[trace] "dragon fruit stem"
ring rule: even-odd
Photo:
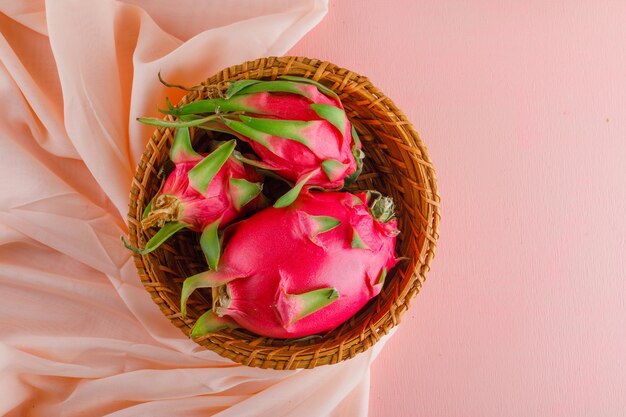
[[[141,222],[142,228],[146,230],[151,227],[155,226],[159,227],[163,227],[165,223],[179,221],[182,215],[182,206],[178,198],[172,195],[164,194],[158,196],[149,204],[150,210],[149,212],[144,211],[144,217]]]
[[[137,118],[136,120],[142,123],[155,126],[173,128],[177,128],[192,127],[201,125],[211,121],[220,119],[220,115],[212,115],[203,118],[185,121],[169,121],[157,118]]]
[[[172,84],[168,82],[167,82],[162,78],[161,71],[159,71],[157,75],[158,75],[159,82],[165,86],[171,88],[176,88],[184,90],[189,92],[194,91],[201,90],[203,86],[199,86],[192,88],[191,88],[176,84]]]
[[[250,106],[241,100],[220,98],[213,98],[215,99],[210,99],[195,101],[180,107],[160,111],[163,113],[172,115],[181,118],[184,116],[194,115],[210,113],[229,112],[246,112],[262,114],[261,110]]]
[[[392,198],[384,196],[380,193],[376,191],[371,190],[367,192],[367,196],[368,206],[373,217],[378,221],[382,223],[386,223],[395,218],[395,206]]]

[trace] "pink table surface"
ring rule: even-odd
[[[502,2],[498,1],[333,1],[325,20],[301,41],[290,53],[326,59],[367,76],[402,108],[421,133],[437,169],[443,206],[441,236],[434,265],[426,284],[374,366],[371,383],[371,417],[404,416],[625,416],[626,408],[626,180],[626,3],[619,1]]]

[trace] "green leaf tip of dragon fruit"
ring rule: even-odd
[[[120,238],[121,241],[126,248],[127,249],[137,253],[140,249],[134,247],[129,244],[126,240],[124,235],[121,235]]]
[[[349,186],[355,182],[361,174],[363,169],[363,161],[366,155],[361,148],[360,140],[359,142],[357,133],[356,135],[356,130],[352,126],[353,134],[353,138],[356,138],[354,144],[352,148],[352,153],[354,158],[356,162],[356,169],[354,173],[348,176],[344,180],[344,188]]]
[[[143,249],[136,248],[129,245],[126,241],[122,235],[121,239],[123,243],[126,248],[138,254],[145,255],[155,250],[159,247],[168,239],[177,232],[189,226],[189,224],[182,222],[168,222],[148,241]]]
[[[271,149],[271,147],[268,141],[271,136],[249,126],[242,121],[236,120],[224,119],[223,121],[226,126],[231,129],[235,132],[248,138],[253,141],[258,143],[266,148]]]
[[[261,80],[255,80],[243,79],[245,80],[240,80],[232,82],[229,86],[226,92],[225,97],[226,99],[230,99],[242,90],[252,85],[262,82]]]
[[[206,194],[209,185],[217,173],[222,167],[234,150],[237,142],[233,139],[220,145],[193,168],[188,173],[189,182],[196,190],[202,194]]]
[[[340,294],[336,288],[332,287],[328,288],[323,288],[299,294],[289,294],[283,291],[282,300],[279,299],[278,307],[278,311],[285,325],[289,326],[302,319],[326,307],[340,298]]]
[[[311,84],[317,87],[319,91],[339,101],[338,95],[334,91],[320,83],[305,77],[292,76],[288,75],[284,75],[279,77],[279,79],[283,79],[285,80],[298,82]]]
[[[362,238],[358,232],[354,227],[352,231],[353,232],[352,237],[351,243],[351,247],[355,249],[365,249],[370,250],[371,248],[364,242]]]
[[[200,245],[210,269],[215,271],[218,267],[219,260],[221,252],[221,245],[218,231],[221,219],[207,225],[203,231],[200,238]]]
[[[350,201],[353,206],[358,205],[362,205],[366,204],[359,196],[351,193],[349,193],[350,197]]]
[[[175,163],[179,163],[189,161],[193,161],[202,159],[202,156],[195,151],[192,146],[189,128],[178,128],[175,133],[174,140],[170,149],[170,160]]]
[[[295,338],[289,338],[285,339],[287,340],[291,343],[295,343],[308,342],[314,340],[318,340],[323,339],[323,335],[309,335],[311,336],[307,336]]]
[[[235,150],[234,156],[236,159],[243,163],[254,167],[257,168],[268,171],[274,171],[278,169],[278,168],[273,167],[261,161],[256,160],[245,157],[239,152]]]
[[[186,316],[186,308],[187,302],[190,296],[196,289],[205,288],[212,288],[227,284],[229,282],[240,277],[224,271],[205,271],[187,278],[184,280],[181,292],[181,314],[184,319]]]
[[[330,123],[337,129],[339,133],[343,135],[346,127],[348,124],[348,119],[346,114],[344,110],[333,105],[322,103],[315,103],[310,105],[317,115],[326,120]]]
[[[347,164],[345,164],[333,159],[327,159],[321,162],[322,169],[330,181],[336,181],[342,178],[342,176],[348,168],[350,166]]]
[[[245,125],[263,134],[295,141],[311,149],[311,145],[309,139],[303,133],[304,130],[311,126],[313,122],[290,120],[271,119],[259,118],[242,115],[239,118]]]
[[[142,117],[135,119],[138,121],[145,124],[150,125],[161,127],[172,128],[176,128],[193,127],[201,125],[211,121],[220,119],[220,115],[212,115],[206,117],[192,120],[184,121],[181,120],[169,121],[157,118],[152,118]]]
[[[361,142],[357,131],[353,124],[351,128],[351,130],[352,136],[355,143],[355,145],[359,146],[360,147],[362,143]]]
[[[379,274],[375,284],[373,284],[373,288],[374,288],[378,291],[382,290],[383,286],[384,286],[388,271],[387,267],[383,267]],[[397,257],[395,261],[398,261]]]
[[[313,98],[308,92],[301,89],[299,83],[285,80],[276,80],[274,81],[265,81],[256,83],[252,83],[238,90],[236,94],[250,94],[266,92],[279,93],[289,93],[303,96],[309,99]]]
[[[148,218],[147,217],[151,211],[152,210],[153,200],[150,200],[146,206],[142,214],[142,220],[146,218]]]
[[[380,274],[378,279],[376,283],[376,285],[380,285],[383,286],[386,279],[387,273],[388,272],[386,267],[383,267]]]
[[[263,112],[257,108],[251,106],[246,103],[245,97],[238,97],[237,96],[230,98],[216,98],[200,100],[185,104],[177,108],[173,108],[162,112],[181,118],[185,116],[212,113],[223,113],[227,112],[232,113],[240,113],[245,112],[262,114]]]
[[[317,173],[314,170],[305,177],[298,181],[294,187],[282,196],[275,202],[274,207],[277,208],[282,208],[287,207],[293,203],[296,199],[300,193],[302,189],[309,179]]]
[[[234,205],[238,210],[258,196],[262,191],[263,187],[263,183],[246,181],[246,179],[233,177],[229,179],[231,197]]]
[[[220,316],[212,310],[209,310],[201,315],[197,320],[193,326],[190,333],[190,337],[195,338],[218,332],[218,331],[231,328],[237,328],[239,327],[235,321],[226,316]]]
[[[157,107],[157,111],[160,113],[164,114],[177,116],[176,111],[177,113],[177,108],[173,105],[171,103],[168,96],[165,99],[167,110],[159,107]]]
[[[311,238],[314,238],[318,235],[322,233],[328,232],[332,230],[341,225],[341,220],[338,219],[331,216],[316,215],[312,215],[304,213],[308,218],[312,226],[311,229]]]

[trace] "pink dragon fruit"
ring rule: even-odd
[[[316,192],[305,189],[289,207],[281,208],[269,207],[233,226],[234,230],[226,239],[226,246],[216,271],[209,271],[187,278],[183,285],[181,300],[182,314],[186,315],[186,302],[191,293],[198,288],[217,288],[219,296],[212,309],[202,315],[195,324],[191,333],[194,337],[227,328],[242,327],[260,335],[277,338],[298,338],[332,330],[351,317],[381,290],[387,273],[397,262],[394,251],[397,229],[392,200],[375,192],[355,194],[340,192]]]
[[[284,76],[275,81],[243,80],[232,83],[224,97],[198,101],[164,111],[181,119],[183,123],[202,123],[204,128],[230,133],[248,143],[260,158],[262,162],[246,159],[242,161],[273,172],[295,183],[294,191],[277,201],[275,207],[283,207],[292,203],[304,185],[315,186],[330,190],[339,189],[355,180],[361,169],[363,154],[358,136],[348,119],[338,96],[330,89],[314,81],[299,77]],[[212,116],[216,113],[221,116],[219,121]],[[147,119],[142,119],[147,123],[152,123]]]
[[[188,128],[177,129],[176,137],[170,151],[170,159],[175,165],[159,192],[145,210],[142,225],[145,229],[155,226],[161,228],[142,250],[128,248],[142,254],[146,254],[154,250],[175,233],[185,227],[201,233],[200,242],[210,267],[215,268],[219,258],[220,248],[218,230],[232,222],[243,210],[258,208],[262,186],[262,177],[252,168],[239,161],[235,156],[235,140],[222,143],[206,156],[202,156],[192,149]]]

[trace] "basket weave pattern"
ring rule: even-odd
[[[242,329],[226,330],[196,339],[197,343],[236,362],[255,367],[279,369],[307,368],[340,362],[367,350],[397,325],[423,284],[435,252],[440,214],[435,172],[424,145],[405,115],[379,90],[366,78],[328,62],[298,57],[271,57],[245,63],[225,69],[207,80],[184,97],[180,104],[203,99],[219,90],[226,90],[229,81],[243,79],[275,79],[283,74],[307,77],[326,85],[338,94],[352,123],[360,136],[366,156],[363,172],[353,189],[374,189],[395,199],[400,233],[397,242],[397,256],[408,258],[397,265],[388,275],[383,290],[356,315],[337,329],[323,336],[300,341],[292,341],[262,337]],[[187,316],[183,321],[180,310],[180,292],[184,278],[207,269],[196,235],[186,231],[177,234],[158,249],[146,255],[135,254],[134,259],[141,280],[154,301],[170,321],[188,335],[196,319],[211,306],[211,291],[196,291],[189,300]],[[137,169],[131,188],[128,219],[130,241],[133,246],[143,247],[153,234],[153,230],[143,231],[141,225],[142,213],[164,179],[159,170],[167,160],[174,133],[172,129],[158,128],[150,139]]]

